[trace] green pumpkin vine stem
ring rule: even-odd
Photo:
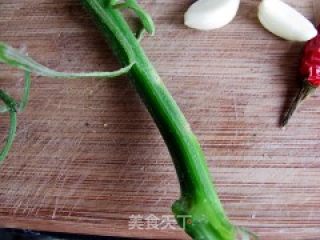
[[[154,24],[149,14],[134,0],[119,1],[115,0],[80,0],[85,9],[91,14],[106,40],[110,45],[115,55],[124,67],[117,71],[111,72],[69,73],[59,72],[49,69],[4,43],[0,43],[0,62],[7,64],[25,71],[25,89],[20,103],[16,103],[8,94],[0,89],[0,99],[6,104],[0,108],[0,112],[10,112],[10,131],[0,161],[4,158],[9,150],[15,135],[16,123],[16,113],[23,110],[29,98],[30,85],[30,72],[43,76],[58,78],[79,78],[88,77],[111,78],[127,74],[156,123],[164,139],[172,157],[180,183],[181,197],[173,204],[172,209],[178,223],[194,240],[234,240],[239,239],[244,240],[255,239],[256,237],[242,228],[233,225],[229,220],[220,201],[208,170],[204,154],[196,137],[193,133],[186,119],[153,66],[150,62],[140,44],[144,31],[152,35],[156,32]],[[121,12],[124,9],[131,9],[140,20],[141,28],[134,34]],[[189,220],[182,218],[178,216],[188,216]]]

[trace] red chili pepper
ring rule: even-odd
[[[320,34],[318,34],[315,38],[307,42],[304,48],[304,51],[301,63],[300,72],[301,76],[305,78],[310,84],[316,87],[320,87]],[[320,31],[320,26],[319,24],[318,31],[319,33]]]
[[[283,127],[287,124],[289,120],[299,105],[319,87],[320,87],[320,24],[318,27],[318,35],[306,43],[304,48],[299,70],[301,79],[303,80],[302,86],[299,92],[292,103],[289,109],[285,115],[281,123]]]

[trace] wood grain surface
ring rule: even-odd
[[[185,28],[183,24],[183,14],[192,0],[143,0],[142,4],[148,9],[155,21],[157,28],[156,37],[144,39],[142,44],[171,92],[181,107],[203,146],[220,195],[227,212],[234,223],[254,230],[263,240],[315,240],[320,238],[320,94],[313,96],[301,107],[286,130],[281,130],[278,125],[280,118],[299,87],[296,77],[299,56],[302,45],[288,42],[275,37],[262,28],[256,18],[258,0],[242,0],[240,11],[233,23],[220,30],[208,32],[199,32]],[[94,80],[56,80],[34,76],[30,102],[25,113],[19,115],[17,139],[9,156],[0,169],[0,227],[23,228],[38,230],[159,239],[190,239],[180,230],[129,230],[128,225],[130,215],[159,216],[170,215],[170,206],[179,194],[177,180],[169,154],[152,120],[126,78],[104,81]],[[22,49],[42,63],[52,68],[67,71],[94,70],[110,70],[118,67],[102,37],[77,0],[0,0],[0,39]],[[18,97],[22,89],[22,73],[0,65],[1,87]],[[312,0],[286,0],[310,19],[314,18]],[[7,117],[1,116],[0,132],[3,140],[7,129]]]

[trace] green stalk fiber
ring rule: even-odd
[[[84,6],[90,13],[117,57],[123,66],[127,65],[132,61],[136,62],[129,71],[130,79],[138,92],[157,125],[168,147],[174,162],[180,183],[181,193],[181,198],[173,204],[172,209],[180,226],[184,227],[186,232],[195,240],[223,240],[250,239],[250,235],[245,231],[232,225],[226,215],[219,199],[208,170],[203,152],[186,119],[154,68],[145,54],[139,42],[122,15],[117,5],[117,1],[93,0],[81,0]],[[147,17],[147,13],[140,8],[138,16],[142,22],[150,17],[141,18],[141,12]],[[185,222],[183,218],[179,218],[179,216],[190,216],[189,221]],[[120,6],[126,6],[127,2]],[[130,4],[135,1],[130,0]]]

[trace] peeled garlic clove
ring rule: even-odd
[[[258,17],[262,25],[268,30],[274,34],[278,36],[287,40],[294,41],[307,41],[313,38],[317,35],[317,31],[313,24],[301,14],[293,8],[280,0],[264,0],[260,3],[258,13]]]
[[[210,30],[220,28],[226,25],[232,21],[236,14],[239,8],[240,0],[199,0],[192,4],[189,8],[185,14],[184,18],[184,22],[186,26],[197,29],[202,30]]]

